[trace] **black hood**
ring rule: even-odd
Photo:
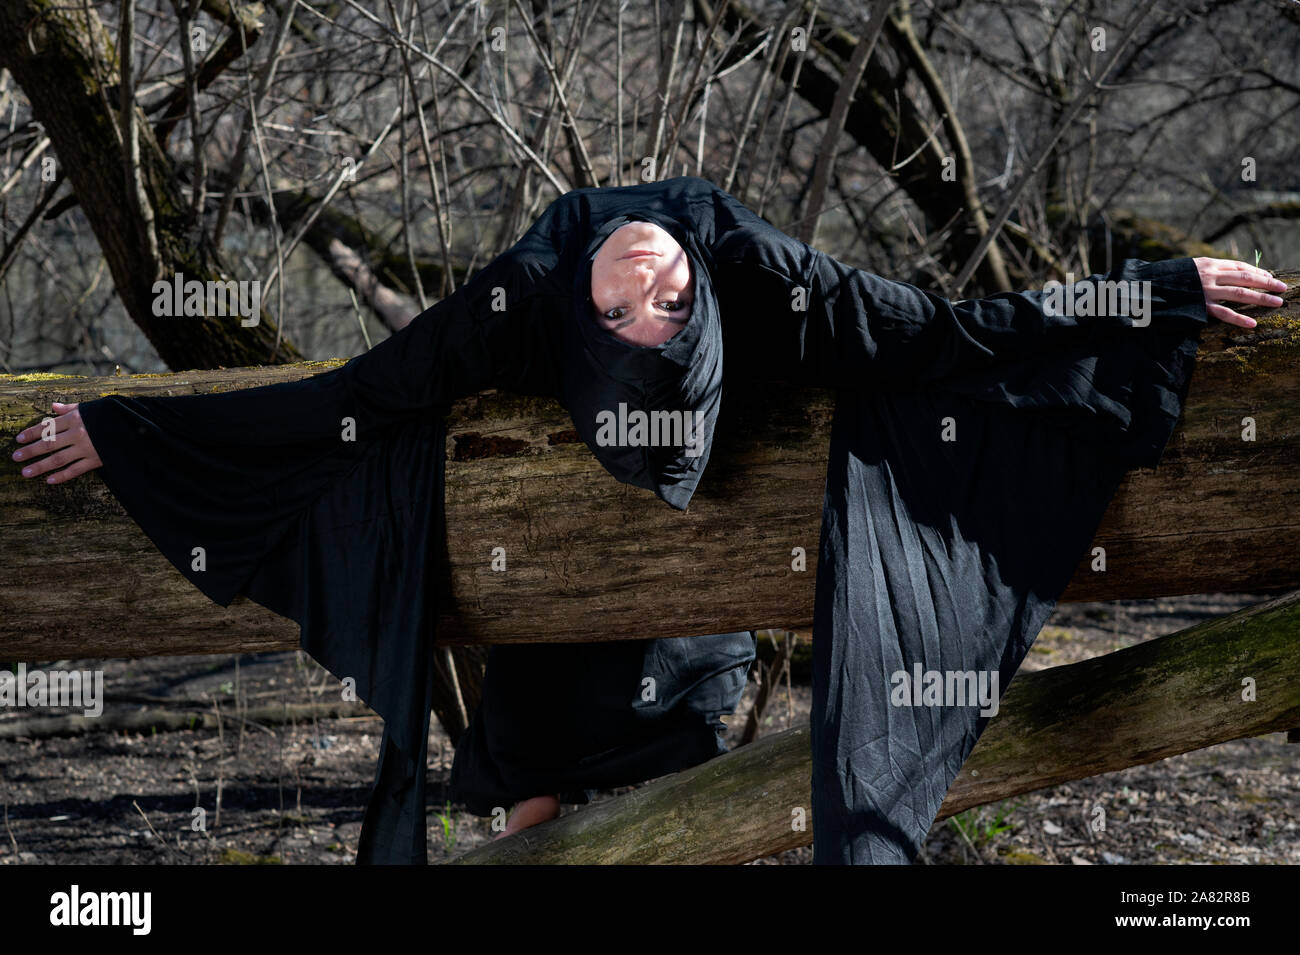
[[[670,216],[641,210],[616,215],[597,224],[578,261],[573,280],[570,321],[566,321],[561,400],[573,418],[577,432],[605,468],[620,481],[651,490],[669,505],[685,510],[708,461],[722,391],[722,335],[719,309],[709,268],[710,261],[694,231]],[[672,338],[658,346],[644,347],[623,342],[596,324],[591,298],[591,265],[601,245],[614,230],[634,220],[650,221],[670,233],[687,254],[694,281],[694,297],[689,320]]]

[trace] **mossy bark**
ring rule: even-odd
[[[1079,663],[1016,676],[986,730],[950,788],[937,818],[941,820],[967,809],[1072,780],[1144,764],[1226,741],[1284,731],[1300,723],[1300,595],[1300,591],[1156,640]],[[691,769],[471,851],[453,861],[460,864],[737,864],[812,843],[810,730],[805,726],[767,737]]]
[[[51,139],[60,170],[71,185],[109,265],[122,304],[170,368],[231,367],[301,359],[291,342],[277,339],[277,330],[263,307],[257,325],[243,327],[240,316],[156,317],[153,284],[181,272],[186,280],[223,281],[230,279],[214,250],[202,257],[189,228],[187,209],[179,193],[173,169],[145,117],[137,112],[141,180],[152,214],[152,224],[139,214],[128,188],[126,154],[117,125],[118,56],[110,37],[92,5],[61,4],[46,0],[14,0],[0,4],[0,65],[13,74]]]
[[[567,412],[550,400],[489,392],[457,403],[449,422],[446,495],[452,599],[439,625],[440,640],[451,645],[525,641],[591,641],[691,635],[755,628],[810,629],[833,395],[757,386],[726,401],[706,478],[687,512],[667,508],[648,492],[615,482],[577,438]],[[1107,573],[1092,573],[1084,562],[1062,600],[1134,598],[1205,592],[1251,592],[1300,586],[1300,501],[1295,493],[1300,464],[1300,339],[1296,288],[1283,311],[1259,313],[1260,326],[1248,331],[1217,323],[1205,332],[1186,407],[1159,469],[1132,471],[1111,504],[1094,541],[1107,551]],[[244,600],[222,609],[208,601],[162,558],[93,474],[59,487],[23,479],[13,461],[0,471],[0,522],[5,538],[0,590],[0,660],[252,651],[296,647],[296,625]],[[177,394],[249,387],[308,375],[334,366],[328,363],[114,378],[0,378],[0,433],[12,452],[12,435],[48,414],[51,401],[88,399],[108,393]],[[507,572],[491,569],[495,547],[506,548]],[[1243,440],[1243,418],[1254,419],[1255,440]],[[806,570],[792,567],[796,546],[806,554]]]

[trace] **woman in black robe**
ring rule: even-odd
[[[706,466],[723,390],[724,341],[728,375],[776,378],[837,389],[816,588],[812,730],[814,862],[906,862],[914,858],[947,789],[989,719],[976,705],[901,706],[892,683],[898,673],[953,671],[997,675],[1000,695],[1066,585],[1126,470],[1157,464],[1182,409],[1202,328],[1210,316],[1247,327],[1255,323],[1219,303],[1277,304],[1264,290],[1284,288],[1265,271],[1234,261],[1186,258],[1154,263],[1134,259],[1061,290],[1006,293],[960,303],[850,267],[784,234],[707,180],[683,177],[638,186],[575,190],[554,201],[516,244],[398,333],[340,368],[300,381],[220,394],[154,398],[109,397],[56,408],[55,435],[24,473],[57,482],[102,465],[102,479],[175,567],[221,606],[241,594],[299,622],[303,647],[385,718],[379,765],[358,848],[358,863],[426,861],[424,785],[434,629],[442,579],[444,417],[450,400],[491,387],[559,398],[590,449],[613,476],[684,510]],[[748,633],[589,647],[494,646],[479,709],[453,771],[453,789],[478,813],[512,800],[636,782],[716,755],[719,716],[735,706],[754,647]],[[671,446],[610,442],[601,424],[618,408],[692,413],[694,432]],[[611,300],[621,289],[593,283],[593,266],[608,237],[662,242],[622,266],[645,280],[645,302]],[[648,253],[684,257],[689,269],[642,267]],[[645,675],[661,677],[659,699],[643,702],[638,691]],[[546,707],[565,733],[553,734],[534,707]],[[550,692],[518,696],[539,674]],[[673,302],[690,298],[685,321]]]

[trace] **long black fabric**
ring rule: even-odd
[[[1154,320],[1148,328],[1124,328],[1113,339],[1042,354],[1001,375],[974,374],[939,385],[839,394],[832,429],[815,604],[812,720],[814,855],[815,863],[906,863],[914,860],[946,794],[994,711],[969,695],[933,696],[917,706],[916,676],[931,673],[997,677],[995,699],[1001,696],[1080,563],[1105,573],[1088,546],[1123,476],[1132,466],[1158,464],[1185,399],[1205,310],[1200,280],[1190,259],[1147,265],[1130,259],[1119,272],[1120,279],[1152,282]],[[1026,309],[1041,305],[1041,292],[1015,298]],[[1063,415],[1073,408],[1094,410],[1096,417]]]
[[[496,644],[490,649],[480,704],[456,750],[447,795],[473,813],[488,816],[526,795],[555,794],[568,803],[587,803],[596,789],[609,789],[670,773],[705,761],[725,752],[722,717],[734,711],[756,652],[754,637],[749,631],[703,637],[622,641],[594,644]]]
[[[1152,320],[1144,328],[1123,312],[1082,318],[1047,307],[1043,292],[1007,293],[960,303],[849,267],[783,233],[702,178],[681,177],[638,186],[575,190],[552,203],[517,244],[397,334],[336,370],[298,382],[223,394],[157,398],[106,397],[80,406],[108,485],[167,558],[213,600],[224,605],[241,593],[300,623],[303,648],[357,691],[386,721],[381,756],[358,850],[358,862],[425,862],[424,766],[432,676],[431,643],[442,589],[444,417],[450,399],[491,387],[560,398],[588,446],[613,476],[685,509],[703,474],[727,381],[737,376],[812,383],[837,390],[817,584],[813,734],[815,859],[819,862],[907,861],[914,857],[946,790],[986,722],[974,706],[894,705],[892,679],[900,669],[996,671],[1004,688],[1064,587],[1126,469],[1157,464],[1181,410],[1206,314],[1199,278],[1190,258],[1150,264],[1134,259],[1077,285],[1146,281]],[[527,796],[635,782],[715,755],[719,716],[735,706],[753,648],[749,634],[732,633],[608,648],[493,647],[483,701],[453,769],[453,785],[475,812]],[[590,263],[605,236],[634,217],[658,223],[687,250],[696,285],[691,318],[672,340],[651,349],[624,344],[591,321]],[[641,410],[693,411],[703,424],[703,454],[684,447],[608,446],[596,439],[596,415],[623,405]],[[653,706],[636,695],[637,669],[665,677]],[[548,719],[570,735],[547,749],[540,728]]]

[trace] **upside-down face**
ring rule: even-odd
[[[656,346],[669,340],[686,324],[691,314],[694,292],[694,283],[688,256],[675,239],[663,228],[649,221],[634,221],[621,226],[609,235],[598,250],[591,267],[591,300],[596,324],[624,342],[645,347]]]

